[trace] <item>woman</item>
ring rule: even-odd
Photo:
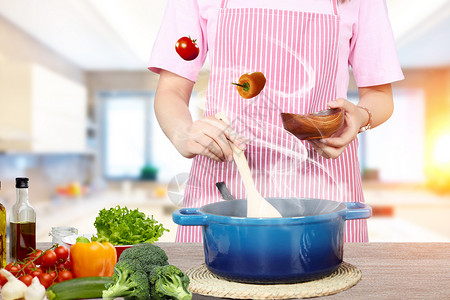
[[[194,159],[183,203],[187,207],[197,207],[221,200],[214,183],[224,181],[236,198],[245,198],[245,191],[236,167],[232,161],[232,152],[227,140],[244,149],[258,190],[264,197],[307,197],[349,202],[364,202],[357,153],[357,133],[380,125],[392,115],[393,101],[390,83],[404,78],[399,65],[384,0],[315,0],[245,1],[169,0],[162,25],[152,53],[149,69],[161,74],[155,98],[155,112],[162,129],[182,155]],[[345,110],[345,128],[330,138],[306,142],[301,142],[282,130],[280,112],[304,114],[328,108],[340,107]],[[210,55],[211,69],[204,118],[193,122],[188,109],[188,104],[195,80],[205,60],[207,51]],[[242,98],[231,83],[237,81],[243,73],[261,71],[268,81],[260,95],[248,100]],[[188,35],[198,40],[200,56],[192,61],[183,61],[173,49],[176,39]],[[346,223],[345,241],[350,242],[364,242],[368,240],[366,220],[353,220]],[[180,242],[201,242],[201,233],[198,227],[179,227],[176,240]],[[361,96],[357,106],[346,100],[350,64]],[[231,119],[231,128],[213,117],[220,110]]]

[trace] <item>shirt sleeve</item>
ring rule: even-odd
[[[361,0],[358,21],[353,30],[353,36],[350,42],[350,48],[349,63],[352,67],[356,83],[358,87],[364,87],[385,84],[404,79],[399,62],[392,30],[389,18],[385,0]]]
[[[195,82],[205,61],[207,52],[206,29],[200,18],[198,5],[196,0],[169,0],[167,4],[162,23],[153,47],[149,63],[149,70],[159,74],[162,69],[167,70]],[[195,39],[200,51],[198,57],[190,61],[186,61],[179,56],[175,49],[175,45],[178,39],[185,36]]]

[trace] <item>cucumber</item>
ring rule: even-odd
[[[47,296],[49,300],[68,300],[83,299],[98,298],[102,298],[102,292],[106,289],[105,284],[113,283],[113,279],[110,277],[84,277],[82,278],[77,278],[61,282],[56,284],[52,286],[47,289]]]

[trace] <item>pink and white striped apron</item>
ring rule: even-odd
[[[357,153],[357,140],[353,141],[338,159],[324,159],[306,142],[298,140],[283,129],[280,112],[304,114],[326,109],[328,102],[336,98],[336,81],[339,35],[339,16],[337,0],[330,0],[330,14],[325,14],[258,8],[227,8],[227,0],[223,0],[219,13],[215,52],[211,58],[211,73],[204,116],[213,116],[220,111],[225,112],[235,130],[250,139],[245,153],[257,188],[264,197],[305,197],[350,202],[364,202]],[[246,197],[244,186],[234,162],[216,162],[202,155],[198,155],[194,159],[183,202],[184,207],[198,207],[222,200],[214,183],[223,181],[237,199]],[[248,100],[241,97],[232,82],[237,82],[242,74],[257,71],[264,72],[267,82],[259,96]],[[350,242],[368,241],[366,220],[346,220],[345,241]],[[176,242],[201,242],[201,228],[197,226],[178,226]]]

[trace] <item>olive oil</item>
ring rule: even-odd
[[[28,178],[16,178],[16,190],[17,200],[11,210],[10,217],[10,256],[12,261],[24,260],[32,250],[36,248],[36,215],[34,210],[28,200]]]
[[[35,237],[36,229],[36,223],[32,222],[16,223],[10,221],[11,238],[12,236],[14,241],[11,245],[11,256],[19,260],[24,260],[28,255],[32,249],[36,249],[36,235]]]

